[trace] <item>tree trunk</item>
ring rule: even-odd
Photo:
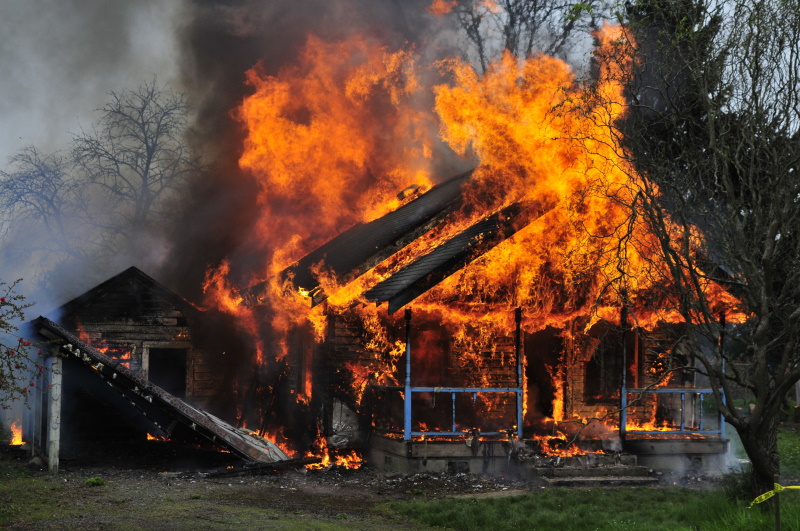
[[[757,424],[749,423],[742,429],[737,430],[745,450],[751,462],[752,468],[752,476],[751,485],[753,498],[772,489],[775,475],[780,472],[780,460],[777,445],[777,435],[778,429],[777,420],[773,415]]]

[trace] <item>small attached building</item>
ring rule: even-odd
[[[135,267],[131,267],[57,309],[47,318],[40,318],[30,323],[30,338],[38,338],[42,346],[42,363],[51,369],[37,376],[29,407],[25,411],[23,435],[34,451],[51,461],[51,468],[57,468],[57,458],[76,457],[117,441],[145,440],[148,433],[168,437],[181,419],[146,411],[149,405],[137,401],[145,388],[154,388],[157,395],[179,400],[181,409],[195,409],[211,419],[206,410],[227,419],[234,415],[229,398],[233,373],[222,348],[214,348],[212,326],[207,315]],[[70,354],[75,343],[83,342],[99,352],[105,362]],[[127,388],[119,386],[122,373],[131,375]],[[111,382],[103,372],[112,368]]]

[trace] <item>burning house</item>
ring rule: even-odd
[[[446,80],[432,89],[436,102],[421,101],[418,59],[410,48],[392,52],[361,36],[332,43],[310,36],[296,63],[271,76],[257,67],[246,73],[252,92],[233,112],[245,135],[237,177],[256,180],[258,214],[237,237],[241,251],[206,271],[203,305],[230,314],[239,337],[233,364],[203,336],[203,314],[133,269],[64,306],[60,324],[40,319],[36,330],[55,343],[65,379],[74,363],[136,405],[161,436],[172,436],[171,426],[185,426],[211,440],[229,441],[236,429],[215,418],[201,425],[206,409],[270,440],[288,456],[314,456],[347,466],[365,459],[378,466],[405,471],[507,472],[509,462],[536,458],[636,454],[647,466],[713,469],[726,448],[724,428],[688,358],[669,336],[684,324],[669,293],[657,243],[631,212],[631,179],[636,179],[607,123],[625,112],[619,73],[602,63],[591,91],[579,86],[565,63],[543,55],[521,61],[506,54],[479,77],[468,64],[454,60],[444,64]],[[736,299],[710,281],[704,287],[718,312],[736,312]],[[598,38],[602,47],[613,46],[620,30],[608,27]],[[433,154],[446,152],[457,163],[436,165]],[[31,426],[43,426],[53,413],[35,413]],[[59,434],[29,434],[45,445]],[[478,164],[474,169],[448,179],[454,172]],[[232,408],[216,411],[224,397]],[[438,121],[422,109],[434,106]]]
[[[507,55],[478,76],[465,62],[447,62],[447,80],[434,88],[436,125],[413,101],[420,84],[414,54],[405,49],[392,53],[360,37],[329,44],[311,36],[296,63],[271,77],[256,68],[247,73],[252,92],[235,111],[246,136],[239,166],[244,176],[259,183],[260,212],[249,236],[255,241],[248,255],[262,258],[254,268],[232,259],[208,271],[205,288],[209,303],[230,311],[248,332],[266,391],[288,386],[282,397],[296,401],[300,413],[277,414],[272,390],[249,406],[261,433],[299,450],[328,455],[359,446],[372,463],[402,470],[482,469],[485,455],[507,460],[508,453],[562,456],[595,452],[636,451],[651,466],[714,468],[726,447],[724,428],[688,358],[672,339],[683,324],[660,260],[658,244],[629,208],[636,173],[622,157],[612,128],[602,125],[624,113],[620,65],[598,63],[598,76],[590,90],[578,86],[565,63],[542,55],[523,62]],[[456,154],[479,160],[477,168],[447,180],[429,159],[441,140]],[[709,281],[707,295],[733,321],[737,310],[736,299]],[[620,37],[619,29],[608,28],[597,37],[607,54]],[[300,432],[285,419],[306,419]]]
[[[298,396],[317,396],[315,409],[322,412],[327,447],[360,448],[375,465],[407,471],[507,472],[508,457],[597,455],[633,452],[649,467],[714,471],[724,469],[725,425],[705,400],[712,391],[700,385],[688,359],[682,359],[667,338],[679,324],[658,322],[642,326],[629,319],[624,302],[599,319],[578,313],[556,318],[558,307],[546,308],[554,314],[542,316],[538,307],[510,306],[497,300],[473,300],[471,290],[430,305],[424,295],[449,279],[462,287],[468,267],[546,213],[546,208],[514,205],[486,217],[432,246],[426,241],[415,256],[407,250],[440,224],[447,225],[462,206],[472,172],[441,183],[382,218],[352,227],[281,272],[282,285],[297,292],[325,319],[323,336],[297,331],[288,355]],[[325,280],[362,278],[382,265],[392,271],[373,284],[354,281],[358,302],[343,306],[329,303]],[[262,283],[243,291],[243,301],[254,308],[264,303],[269,285]],[[386,264],[399,259],[403,266]]]

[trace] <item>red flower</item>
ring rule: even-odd
[[[6,303],[6,298],[4,297],[0,297],[0,303]]]

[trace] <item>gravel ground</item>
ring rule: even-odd
[[[131,453],[130,449],[96,454],[94,458],[63,462],[59,474],[51,477],[41,466],[26,464],[30,458],[19,450],[4,451],[2,457],[32,471],[16,481],[20,486],[13,495],[24,496],[33,508],[8,522],[8,529],[207,529],[239,527],[245,529],[422,529],[415,524],[394,514],[387,505],[392,501],[422,498],[426,499],[465,495],[504,495],[528,492],[528,486],[522,483],[461,474],[457,475],[420,474],[406,477],[366,468],[351,470],[334,467],[324,470],[294,470],[266,475],[220,478],[208,478],[201,472],[226,468],[224,456],[198,453],[188,456],[184,449],[166,446],[153,453]],[[102,478],[103,485],[91,488],[85,484],[89,478]],[[28,489],[31,497],[44,498],[38,505],[18,491]],[[0,501],[0,515],[3,503],[15,504],[14,500]],[[165,466],[171,460],[174,466]]]
[[[394,501],[451,497],[490,497],[522,494],[543,488],[541,484],[471,475],[422,474],[403,476],[366,467],[355,470],[333,467],[322,470],[295,469],[267,474],[236,477],[211,477],[210,473],[242,465],[229,454],[168,442],[148,442],[82,448],[82,456],[63,460],[58,475],[49,475],[41,463],[31,462],[30,455],[19,447],[0,446],[0,480],[0,525],[12,529],[380,529],[416,530],[425,528],[391,511],[390,504]],[[680,485],[695,488],[710,488],[716,483],[710,478],[665,475],[660,476],[662,486]],[[94,487],[86,485],[91,478],[101,478]]]

